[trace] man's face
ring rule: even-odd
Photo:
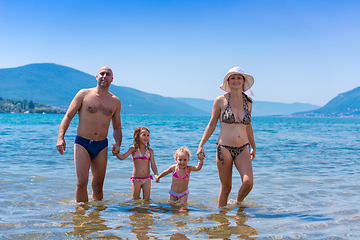
[[[96,76],[96,79],[98,83],[98,86],[103,87],[109,87],[111,83],[113,80],[113,75],[112,70],[108,67],[101,67]]]

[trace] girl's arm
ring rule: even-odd
[[[246,130],[248,139],[252,149],[251,150],[250,155],[251,153],[251,159],[252,161],[255,157],[256,153],[256,145],[255,143],[253,131],[251,123],[248,126],[247,124]],[[250,112],[251,114],[252,110],[252,104],[253,103],[249,104]]]
[[[221,99],[219,99],[223,96],[219,96],[221,97],[217,97],[214,102],[212,111],[211,118],[206,128],[205,129],[203,136],[199,144],[198,150],[197,152],[197,156],[205,157],[205,153],[203,147],[205,143],[206,143],[213,133],[215,131],[220,114],[221,108],[220,109],[221,103]]]
[[[199,156],[199,161],[197,166],[190,166],[189,169],[191,171],[200,171],[202,169],[203,163],[203,159],[205,158],[201,157],[201,159]]]
[[[158,177],[158,171],[154,158],[154,153],[152,149],[151,148],[149,149],[150,153],[150,161],[152,170],[155,176],[155,179],[157,175]]]
[[[161,178],[173,172],[175,167],[175,165],[171,165],[173,166],[170,166],[167,170],[163,171],[160,175],[156,176],[156,182],[158,183],[160,182],[160,178]]]
[[[126,153],[122,154],[121,155],[119,151],[118,155],[117,153],[116,156],[119,160],[123,160],[127,158],[130,154],[132,154],[135,150],[134,146],[130,147]],[[113,144],[113,148],[115,149],[115,152],[117,147],[118,149],[118,146]]]

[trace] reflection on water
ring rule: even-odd
[[[190,238],[187,238],[185,234],[179,233],[174,233],[170,238],[170,240],[186,240]]]
[[[79,236],[83,239],[93,239],[87,236],[91,235],[90,234],[111,229],[113,229],[106,225],[106,220],[100,216],[100,212],[108,208],[102,204],[98,204],[93,210],[89,205],[80,205],[75,207],[75,212],[71,212],[72,215],[71,222],[61,223],[60,228],[69,225],[73,225],[73,231],[68,232],[67,235],[74,236]],[[109,237],[111,236],[106,236]],[[118,238],[121,239],[123,238]]]
[[[71,216],[66,223],[61,223],[60,228],[67,228],[72,227],[72,229],[65,234],[70,237],[79,237],[82,239],[139,239],[143,240],[152,239],[168,239],[175,240],[192,239],[196,238],[201,239],[229,239],[233,238],[248,239],[255,239],[258,231],[245,223],[249,220],[243,208],[224,209],[212,211],[194,208],[190,206],[184,208],[180,206],[160,203],[131,201],[126,203],[116,204],[110,204],[106,207],[103,202],[92,203],[88,205],[76,206],[74,212],[70,212]],[[119,219],[107,219],[106,216],[113,212],[118,212]]]
[[[218,213],[213,213],[205,219],[218,222],[220,225],[213,227],[202,228],[199,233],[204,232],[212,238],[230,239],[231,235],[237,235],[237,238],[246,239],[256,239],[256,237],[250,237],[258,234],[258,231],[252,227],[246,224],[248,220],[244,211],[244,208],[239,208],[235,216],[227,215],[228,212],[230,212],[230,209],[223,209]],[[231,226],[233,221],[237,226]]]
[[[126,210],[131,213],[129,217],[130,222],[129,224],[134,227],[131,231],[131,233],[135,234],[137,239],[151,239],[148,235],[150,230],[152,229],[152,225],[154,221],[155,221],[153,217],[153,213],[147,211],[150,210],[145,207],[134,207]],[[158,233],[152,232],[153,234],[157,234]]]

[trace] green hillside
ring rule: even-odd
[[[55,64],[44,63],[42,64],[32,64],[16,68],[0,69],[0,85],[1,83],[0,96],[4,99],[15,99],[19,100],[26,99],[66,109],[77,92],[81,89],[95,87],[97,83],[95,77],[83,72],[67,67]],[[195,108],[175,99],[163,97],[159,95],[146,93],[132,88],[111,85],[110,92],[119,97],[122,102],[122,113],[129,114],[188,115],[209,115],[205,111]]]
[[[360,86],[354,89],[344,93],[339,94],[338,96],[334,98],[330,101],[324,106],[316,110],[305,112],[301,112],[293,114],[293,116],[327,117],[360,117]]]
[[[54,108],[50,106],[43,104],[31,101],[25,99],[21,101],[20,100],[6,99],[2,99],[0,96],[0,113],[65,113],[65,111],[60,109]]]
[[[77,92],[81,89],[95,87],[97,83],[95,77],[75,69],[55,64],[47,63],[40,64],[31,64],[15,68],[0,69],[0,97],[4,99],[13,99],[19,101],[26,100],[66,109]],[[213,101],[201,99],[189,98],[178,98],[164,97],[159,95],[142,92],[133,88],[111,85],[109,91],[119,97],[122,103],[122,114],[129,114],[170,115],[195,115],[200,116],[204,115],[209,116],[211,112]],[[335,117],[360,117],[360,87],[347,92],[340,94],[323,107],[321,108],[315,105],[299,103],[290,104],[258,101],[254,101],[252,116],[277,115],[306,116]]]
[[[96,83],[94,77],[90,75],[71,68],[54,64],[45,64],[32,64],[16,68],[0,69],[0,81],[1,85],[0,96],[5,99],[15,99],[19,100],[26,99],[46,104],[63,108],[67,108],[67,107],[76,93],[82,88],[86,88],[93,87]]]

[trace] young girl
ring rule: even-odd
[[[173,173],[171,188],[169,191],[170,197],[170,203],[174,203],[178,201],[181,205],[185,205],[187,202],[189,191],[188,189],[189,179],[191,171],[198,171],[202,169],[203,161],[204,157],[199,156],[199,162],[197,166],[187,166],[190,158],[190,152],[188,148],[181,147],[175,152],[174,156],[176,164],[171,166],[166,170],[162,172],[159,176],[156,176],[156,182],[159,183],[161,178],[171,173]]]
[[[152,170],[156,178],[158,174],[158,170],[154,158],[154,153],[150,146],[150,132],[147,128],[143,127],[137,127],[134,131],[133,140],[133,144],[126,153],[122,154],[118,153],[116,155],[118,159],[123,160],[127,158],[131,153],[133,164],[133,176],[131,177],[132,181],[132,199],[140,199],[140,193],[142,188],[143,194],[143,199],[150,199],[151,185],[151,179],[153,179],[150,173],[150,162]],[[114,152],[119,152],[119,147],[114,145]]]

